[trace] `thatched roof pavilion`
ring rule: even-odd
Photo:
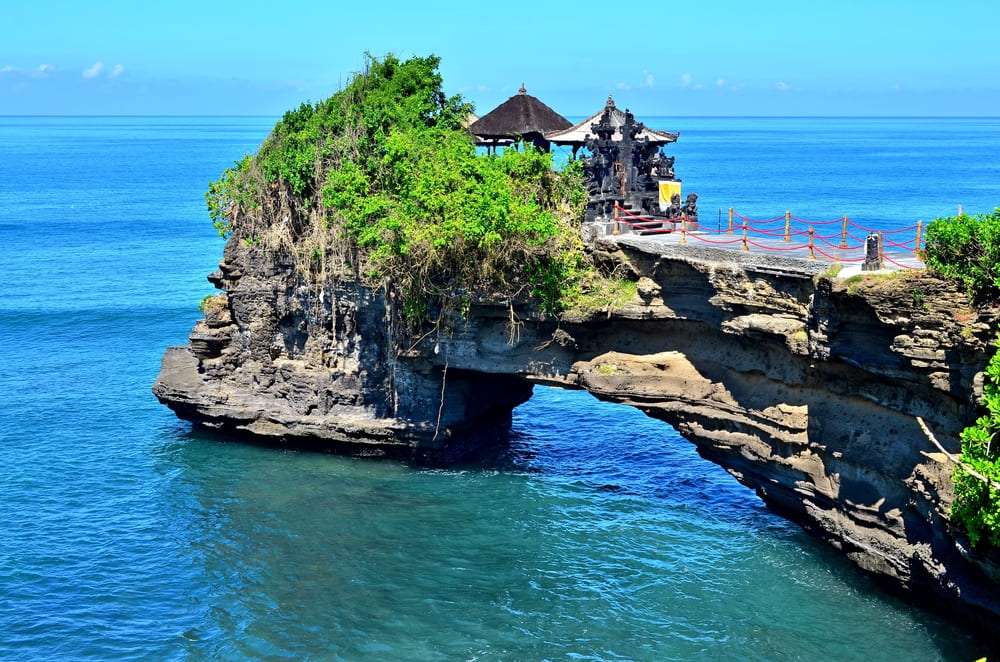
[[[509,145],[519,137],[546,151],[549,149],[549,141],[544,138],[546,133],[571,128],[571,123],[537,98],[528,94],[523,83],[517,94],[507,100],[469,126],[469,131],[475,136],[477,145],[491,147],[499,145]]]
[[[594,135],[591,125],[600,122],[603,113],[610,110],[609,117],[610,123],[615,127],[616,131],[612,136],[612,140],[621,140],[621,134],[617,130],[625,123],[625,112],[617,108],[613,99],[609,94],[605,107],[581,122],[571,127],[561,130],[551,131],[545,134],[545,139],[557,145],[572,145],[575,153],[578,148],[583,146],[588,136],[593,137]],[[679,134],[645,128],[637,136],[638,140],[647,139],[650,143],[662,145],[676,142]]]

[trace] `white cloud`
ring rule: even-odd
[[[26,69],[8,64],[0,67],[0,75],[7,74],[21,78],[46,78],[51,74],[57,70],[54,65],[44,63],[34,67]]]
[[[693,76],[689,73],[682,73],[680,76],[680,80],[681,86],[686,88],[691,86],[693,80]]]
[[[716,81],[716,86],[720,88],[721,88],[725,87],[727,82],[726,79],[722,78],[718,78]]]
[[[100,74],[104,68],[104,63],[101,61],[96,61],[93,65],[86,69],[82,70],[82,77],[85,79],[90,79],[94,78]]]
[[[48,77],[51,73],[55,71],[55,66],[50,64],[44,64],[44,63],[37,66],[31,73],[32,77],[39,78],[44,78]]]
[[[125,70],[124,66],[120,64],[116,64],[109,73],[108,76],[110,78],[116,78],[120,76]]]
[[[615,87],[619,90],[629,90],[631,89],[631,85],[625,82],[619,82]]]
[[[652,88],[655,84],[655,77],[649,71],[644,71],[644,76],[642,84],[643,87]]]
[[[791,85],[783,81],[779,81],[774,84],[774,88],[778,91],[783,92],[791,90]]]

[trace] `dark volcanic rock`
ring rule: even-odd
[[[153,392],[182,417],[210,427],[354,453],[445,460],[490,440],[482,436],[529,397],[533,382],[583,388],[601,398],[633,406],[676,427],[707,458],[720,464],[774,508],[841,550],[858,565],[904,589],[970,606],[988,623],[1000,615],[996,561],[976,554],[948,519],[952,493],[950,460],[929,442],[916,421],[921,416],[950,453],[959,451],[958,434],[974,417],[990,324],[953,286],[923,275],[848,286],[817,277],[815,265],[719,261],[705,254],[661,251],[653,244],[605,244],[595,249],[598,260],[623,267],[638,280],[638,298],[617,313],[548,321],[522,309],[512,338],[510,309],[479,304],[449,333],[412,339],[401,333],[386,296],[345,277],[308,282],[283,260],[230,241],[223,264],[209,279],[225,291],[228,308],[195,325],[189,347],[168,350]]]

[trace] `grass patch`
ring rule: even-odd
[[[843,280],[842,283],[848,293],[852,295],[856,294],[863,288],[873,287],[887,283],[904,280],[915,277],[919,272],[913,272],[901,270],[881,273],[862,273],[851,276]]]
[[[817,276],[821,279],[834,280],[839,274],[843,268],[843,264],[835,263],[830,265],[827,269]]]
[[[638,286],[637,282],[615,276],[607,277],[601,275],[595,271],[591,271],[586,278],[581,280],[579,287],[568,293],[563,302],[565,315],[571,317],[584,317],[597,313],[605,313],[609,316],[634,300],[638,293]]]

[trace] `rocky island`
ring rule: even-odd
[[[442,96],[434,58],[401,61],[377,60],[332,100],[287,114],[256,157],[245,159],[213,186],[208,203],[228,241],[218,270],[208,278],[222,293],[207,299],[187,346],[168,349],[153,393],[180,417],[217,430],[348,453],[441,463],[492,444],[513,409],[530,397],[534,383],[581,389],[667,422],[776,510],[837,548],[863,569],[912,594],[965,607],[974,620],[994,625],[1000,616],[1000,568],[993,546],[976,544],[951,516],[962,433],[979,415],[997,315],[990,306],[974,305],[959,281],[924,272],[841,279],[827,264],[660,243],[645,237],[580,231],[591,219],[580,166],[553,173],[548,155],[536,150],[479,156],[460,125],[468,110],[460,100]]]

